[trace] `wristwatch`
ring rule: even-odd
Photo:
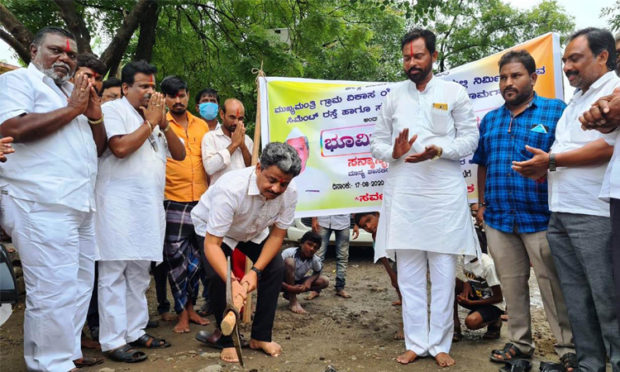
[[[556,162],[555,155],[554,153],[550,153],[549,156],[549,163],[548,167],[549,171],[553,172],[556,171]]]
[[[251,269],[253,271],[257,274],[257,279],[260,280],[262,275],[262,270],[259,269],[254,266],[252,266]]]

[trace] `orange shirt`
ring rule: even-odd
[[[186,131],[181,124],[176,123],[169,111],[166,116],[170,124],[170,127],[185,145],[186,156],[183,161],[177,161],[170,158],[167,159],[166,172],[165,199],[180,202],[185,202],[198,201],[203,193],[207,190],[208,184],[208,178],[203,166],[201,155],[201,144],[203,136],[209,131],[207,123],[203,120],[193,115],[187,110],[188,126]]]

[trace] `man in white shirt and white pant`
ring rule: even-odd
[[[241,294],[243,298],[258,286],[257,305],[252,328],[250,348],[262,350],[269,355],[278,356],[282,351],[281,346],[272,340],[272,331],[278,297],[284,276],[284,266],[280,251],[287,229],[293,222],[297,198],[296,189],[292,179],[300,173],[301,162],[296,152],[290,145],[273,142],[264,147],[259,163],[255,166],[228,172],[205,192],[191,213],[196,233],[205,237],[204,249],[208,264],[206,268],[210,301],[217,324],[221,323],[226,304],[225,281],[227,273],[226,257],[231,255],[233,249],[239,249],[253,261],[254,265],[242,278],[234,278],[232,284],[233,294]],[[222,336],[219,342],[223,349],[219,357],[225,362],[239,362],[230,336]]]
[[[410,79],[393,85],[382,107],[372,139],[371,150],[373,157],[390,163],[390,168],[385,184],[383,201],[375,245],[376,252],[386,252],[391,259],[397,253],[398,283],[401,293],[406,352],[396,358],[398,362],[404,364],[412,362],[419,356],[431,355],[442,368],[456,363],[449,355],[453,331],[453,307],[457,256],[461,255],[474,256],[479,255],[479,246],[467,202],[467,191],[460,167],[460,158],[471,154],[476,148],[479,136],[476,120],[466,91],[461,85],[433,77],[432,64],[436,60],[435,35],[429,30],[414,29],[406,34],[401,41],[404,71]],[[432,281],[430,323],[427,309],[427,263]]]
[[[549,180],[549,207],[552,212],[547,236],[564,296],[573,333],[577,358],[564,356],[561,361],[567,371],[605,371],[608,356],[614,372],[620,370],[620,334],[615,309],[615,300],[612,267],[610,207],[608,201],[599,199],[606,167],[614,149],[608,144],[616,141],[617,131],[605,135],[595,131],[583,131],[578,117],[601,97],[609,94],[620,85],[620,80],[615,73],[615,48],[613,36],[609,31],[589,27],[572,35],[563,55],[564,71],[573,87],[578,88],[557,124],[554,143],[549,153],[533,148],[527,149],[535,155],[526,162],[513,162],[513,168],[523,175],[536,179],[547,176]]]
[[[39,31],[30,46],[32,61],[28,67],[0,75],[0,133],[2,137],[14,137],[16,153],[0,169],[0,223],[11,236],[20,254],[26,286],[26,306],[24,324],[24,356],[28,370],[47,371],[69,371],[84,361],[80,347],[81,329],[84,323],[94,280],[94,262],[97,257],[94,230],[95,199],[94,192],[97,169],[97,157],[106,147],[106,134],[97,93],[83,74],[76,78],[75,85],[68,82],[77,67],[77,44],[73,35],[64,29],[49,27]]]
[[[96,217],[97,244],[100,250],[98,294],[99,298],[100,330],[99,339],[102,350],[113,360],[130,363],[146,359],[146,355],[130,346],[153,348],[171,346],[164,341],[144,333],[148,320],[148,308],[145,294],[150,282],[149,269],[151,261],[161,262],[165,230],[165,212],[163,206],[167,153],[175,160],[184,160],[185,148],[167,121],[164,112],[164,98],[162,94],[155,92],[155,78],[156,68],[144,61],[130,62],[123,67],[121,79],[123,98],[106,103],[103,108],[108,125],[109,150],[104,153],[100,160],[96,191],[97,212]]]

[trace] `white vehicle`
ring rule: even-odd
[[[298,242],[304,234],[312,229],[312,217],[305,217],[303,218],[296,218],[293,225],[288,228],[286,240],[294,243]],[[357,239],[353,239],[353,230],[354,222],[351,217],[350,239],[349,244],[351,246],[372,246],[373,242],[372,235],[361,228],[359,230],[359,235]],[[330,245],[335,244],[335,234],[331,234],[330,239]]]

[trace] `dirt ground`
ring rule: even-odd
[[[169,349],[147,350],[148,360],[134,365],[114,362],[108,359],[102,365],[82,369],[86,372],[155,371],[196,371],[205,372],[228,371],[289,371],[293,372],[354,371],[404,371],[408,370],[431,371],[440,370],[432,358],[423,358],[408,366],[399,365],[393,358],[404,351],[404,341],[393,340],[393,336],[401,324],[400,307],[390,306],[397,297],[382,266],[372,263],[372,249],[352,247],[347,276],[347,291],[352,295],[352,299],[343,299],[334,295],[335,263],[332,251],[326,260],[324,272],[330,279],[330,286],[314,301],[300,301],[309,314],[305,315],[294,314],[287,309],[288,302],[280,296],[273,333],[274,340],[281,344],[284,351],[280,357],[274,358],[254,350],[243,349],[245,367],[219,362],[219,351],[205,346],[194,340],[194,336],[200,329],[213,330],[213,325],[205,326],[191,325],[191,334],[176,334],[172,332],[173,323],[160,322],[159,328],[147,330],[155,336],[164,338],[173,345]],[[501,340],[484,341],[480,338],[484,331],[469,331],[464,329],[464,339],[453,345],[451,354],[458,364],[448,370],[481,372],[496,371],[502,366],[489,361],[490,349],[501,347],[506,341],[506,325],[503,326]],[[23,356],[23,314],[24,304],[22,299],[8,321],[0,327],[0,372],[26,371]],[[538,362],[542,360],[558,361],[552,346],[554,341],[547,324],[537,291],[535,280],[531,280],[532,296],[532,313],[536,346],[533,370],[538,370]],[[152,319],[158,319],[153,281],[148,293],[150,311]],[[249,326],[244,324],[242,332],[249,339]],[[99,356],[100,352],[87,350],[84,355]],[[462,324],[466,311],[462,308],[459,312]]]

